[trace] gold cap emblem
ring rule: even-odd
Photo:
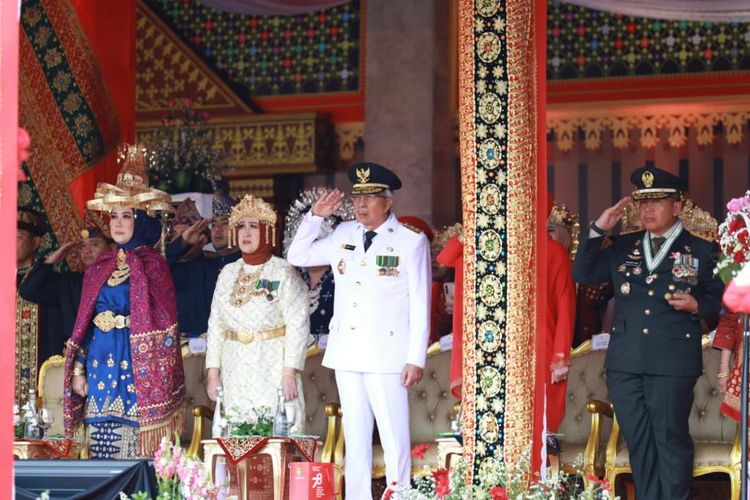
[[[88,229],[84,229],[80,231],[81,238],[84,239],[88,239],[90,235],[90,233]]]
[[[653,185],[654,180],[654,176],[652,172],[648,171],[646,171],[642,174],[641,179],[645,188],[651,188]]]
[[[356,175],[359,183],[361,184],[365,184],[369,182],[370,176],[370,169],[369,167],[367,168],[357,168],[356,171]]]

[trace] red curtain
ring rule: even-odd
[[[136,64],[136,0],[119,0],[115,2],[103,2],[99,0],[72,0],[92,47],[98,58],[104,80],[118,114],[121,134],[120,142],[133,142],[135,135],[135,104],[136,82],[135,78]],[[82,213],[87,199],[91,199],[97,182],[115,182],[118,171],[115,151],[101,161],[90,170],[73,181],[70,186],[76,204]]]

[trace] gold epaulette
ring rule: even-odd
[[[406,228],[418,234],[422,233],[423,231],[417,227],[408,223],[401,222],[401,225]]]

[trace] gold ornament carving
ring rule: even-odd
[[[566,152],[572,150],[578,138],[579,131],[583,133],[583,144],[588,151],[601,148],[603,138],[611,137],[612,145],[619,150],[631,146],[630,133],[636,134],[640,147],[651,149],[665,141],[671,148],[679,148],[688,144],[688,130],[695,129],[695,141],[702,147],[714,143],[716,125],[723,125],[724,139],[728,145],[736,145],[742,142],[744,135],[743,125],[750,119],[750,100],[742,97],[733,102],[718,103],[664,103],[631,107],[622,104],[607,106],[596,106],[592,103],[575,108],[552,108],[547,118],[547,127],[550,132],[554,132],[556,145],[559,150]]]

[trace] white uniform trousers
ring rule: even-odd
[[[343,415],[343,426],[346,450],[345,459],[346,500],[366,500],[371,498],[373,418],[377,423],[380,438],[383,449],[387,484],[397,483],[409,485],[411,473],[411,453],[408,396],[407,389],[400,384],[401,374],[391,373],[366,373],[336,370],[336,378]]]

